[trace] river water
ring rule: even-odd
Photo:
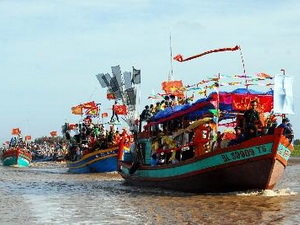
[[[69,174],[64,163],[37,163],[27,168],[14,168],[0,166],[0,224],[82,224],[141,225],[178,224],[182,225],[215,224],[300,224],[300,158],[292,158],[286,169],[284,176],[274,190],[261,192],[247,192],[216,194],[189,194],[152,188],[139,188],[124,185],[122,178],[116,173],[100,174]]]

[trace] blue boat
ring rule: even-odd
[[[70,173],[78,173],[76,174],[85,173],[89,173],[108,172],[112,172],[117,170],[118,154],[118,146],[117,146],[106,149],[96,150],[90,153],[83,155],[80,159],[73,161],[67,160],[67,165]]]
[[[3,152],[2,157],[1,156],[2,160],[3,166],[22,167],[26,167],[30,166],[32,159],[31,153],[18,147],[13,147]]]

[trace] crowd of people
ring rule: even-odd
[[[121,141],[122,140],[126,146],[133,142],[133,135],[124,127],[120,132],[117,127],[116,129],[114,124],[111,124],[107,130],[104,124],[93,123],[92,118],[87,116],[83,121],[83,123],[76,124],[76,126],[71,128],[67,122],[63,127],[63,133],[65,137],[69,143],[69,151],[67,157],[68,160],[75,161],[79,159],[84,155],[99,149],[106,149],[114,146],[118,146]]]
[[[174,163],[194,156],[195,155],[200,155],[213,150],[239,144],[245,141],[258,136],[272,134],[274,133],[275,128],[283,128],[283,135],[287,137],[291,144],[294,138],[292,126],[288,118],[283,115],[282,118],[282,122],[278,127],[276,115],[270,114],[266,120],[262,118],[258,110],[257,111],[258,105],[257,99],[250,102],[250,108],[237,118],[235,127],[234,128],[234,135],[225,140],[224,133],[216,130],[216,126],[213,121],[209,121],[193,128],[194,129],[188,129],[190,124],[188,120],[186,125],[184,120],[177,119],[171,120],[161,124],[155,124],[150,126],[146,125],[151,122],[152,118],[155,114],[169,106],[173,106],[179,103],[173,98],[167,98],[166,101],[158,102],[154,105],[146,105],[140,116],[140,133],[142,128],[142,122],[145,121],[147,123],[144,127],[144,132],[151,132],[152,142],[152,164],[168,163],[170,162]]]
[[[23,138],[21,134],[16,136],[12,137],[8,143],[4,143],[1,149],[1,154],[6,151],[12,148],[20,148],[25,151],[31,153],[33,161],[56,160],[63,160],[65,156],[67,153],[67,146],[62,139],[48,138],[46,137],[37,139],[36,141],[26,140]]]

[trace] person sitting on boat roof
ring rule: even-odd
[[[237,126],[234,129],[236,134],[236,138],[231,140],[230,139],[229,146],[240,144],[243,140],[244,141],[245,138],[243,132],[242,134],[242,130],[241,127]]]
[[[258,103],[257,100],[252,100],[250,103],[250,109],[246,110],[244,114],[245,135],[245,138],[248,139],[258,136],[258,131],[257,126],[261,124],[260,116],[258,111],[257,110]]]

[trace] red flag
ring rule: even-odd
[[[127,115],[127,109],[126,105],[115,105],[114,108],[114,112],[119,115]]]
[[[30,135],[26,135],[25,137],[25,141],[28,141],[32,139]]]
[[[102,113],[101,116],[103,118],[108,117],[108,113],[106,112],[104,113]]]
[[[68,130],[72,130],[77,129],[75,128],[79,125],[75,124],[69,124],[68,126]]]
[[[52,131],[51,130],[50,135],[53,137],[57,136],[57,131]]]
[[[111,100],[114,99],[115,99],[115,97],[113,93],[107,93],[107,99]]]
[[[19,135],[21,132],[19,128],[13,128],[11,133],[13,134],[11,135]]]
[[[77,115],[82,115],[83,114],[82,109],[82,107],[76,106],[71,108],[72,114]]]
[[[88,109],[85,113],[86,115],[97,116],[98,116],[99,110],[98,106],[95,106],[95,107]]]
[[[86,108],[84,109],[89,109],[97,107],[94,101],[90,101],[92,102],[88,102],[80,104],[79,107]]]
[[[178,96],[184,96],[182,88],[183,86],[183,84],[181,80],[176,80],[174,81],[168,81],[162,82],[162,88],[165,92],[167,94],[172,94]]]

